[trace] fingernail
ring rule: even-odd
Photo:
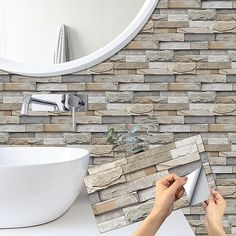
[[[183,176],[183,180],[186,181],[189,179],[185,176],[184,178]]]

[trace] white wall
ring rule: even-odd
[[[6,37],[6,23],[5,6],[5,0],[0,0],[0,56],[3,55],[5,56],[6,54],[6,43],[5,45]]]
[[[4,30],[4,23],[0,24],[0,36],[4,35],[6,37],[0,37],[0,56],[19,62],[30,64],[53,64],[53,54],[55,47],[59,28],[62,23],[70,27],[70,31],[71,41],[74,59],[84,56],[104,46],[122,32],[134,18],[140,9],[145,0],[55,0],[4,0],[0,0],[0,8],[5,1],[5,19],[6,33]],[[0,21],[4,22],[3,16],[0,11]]]

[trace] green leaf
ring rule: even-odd
[[[108,131],[108,136],[114,136],[115,131],[114,128],[110,128]]]
[[[108,137],[106,141],[108,144],[112,144],[113,145],[115,143],[116,139],[115,139],[111,136],[109,137]]]
[[[145,150],[143,146],[137,146],[133,148],[133,152],[136,153],[137,153],[141,152]]]

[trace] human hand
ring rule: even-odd
[[[171,212],[173,207],[173,203],[180,198],[181,198],[184,192],[183,186],[187,181],[187,177],[180,177],[174,174],[172,174],[163,178],[156,182],[156,190],[155,203],[153,208],[151,212],[137,229],[134,233],[133,236],[154,236],[166,218]]]
[[[180,177],[174,174],[171,174],[161,179],[156,182],[156,190],[155,203],[151,214],[157,214],[162,217],[164,221],[167,216],[172,212],[174,202],[182,197],[184,193],[184,189],[183,186],[187,181],[187,177]]]
[[[203,202],[202,205],[202,206],[205,210],[206,215],[205,216],[204,222],[206,227],[208,231],[208,234],[211,235],[217,236],[218,235],[225,235],[223,228],[222,220],[225,212],[226,207],[226,203],[224,199],[219,192],[213,190],[212,189],[211,194],[207,202]]]

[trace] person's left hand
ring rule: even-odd
[[[187,181],[187,177],[180,177],[174,174],[172,174],[163,178],[156,182],[156,190],[155,203],[153,208],[151,212],[142,223],[134,233],[133,236],[154,236],[159,229],[166,218],[171,212],[173,207],[173,203],[177,200],[183,196],[184,191],[183,186]]]
[[[172,211],[174,202],[182,197],[184,193],[184,189],[183,186],[187,181],[187,177],[180,177],[174,174],[171,174],[161,179],[156,182],[156,191],[155,202],[154,206],[152,210],[152,214],[156,214],[157,213],[160,217],[160,214],[163,218],[163,221]]]

